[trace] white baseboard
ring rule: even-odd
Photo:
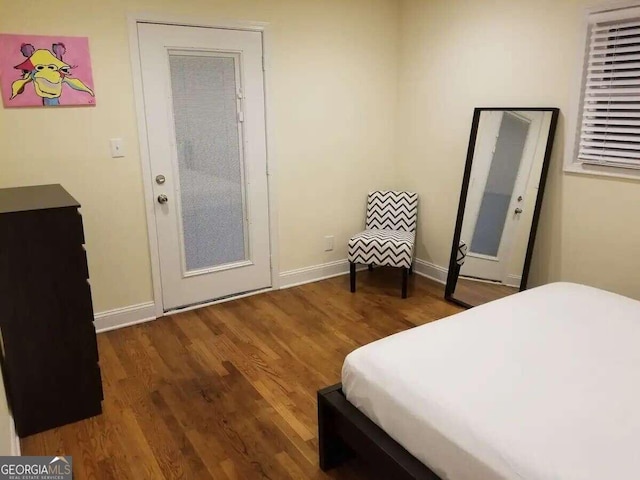
[[[100,333],[157,319],[154,302],[145,303],[101,312],[95,314],[95,323],[96,332]],[[287,288],[321,280],[349,273],[349,264],[346,259],[284,272],[280,273],[280,288]],[[261,292],[251,292],[246,294],[227,298],[201,305],[186,308],[179,311],[185,311],[195,308],[199,308],[214,304],[237,299],[248,295],[252,295]],[[363,264],[358,269],[367,268]]]
[[[10,453],[11,456],[21,456],[21,449],[20,440],[16,432],[15,428],[15,424],[12,416],[9,416],[9,429],[11,438]]]
[[[349,273],[349,262],[345,259],[323,264],[282,272],[280,276],[281,283],[280,288],[286,288],[322,280]],[[414,263],[414,272],[417,274],[443,284],[446,283],[448,269],[420,259],[416,259]],[[368,268],[364,265],[359,265],[357,270],[362,270]]]
[[[442,284],[446,284],[448,273],[448,268],[443,267],[424,260],[418,259],[416,258],[414,262],[414,272],[417,274],[435,281]]]
[[[154,301],[101,312],[95,314],[95,325],[97,334],[111,330],[149,321],[156,319],[155,306]],[[280,273],[280,288],[282,289],[348,274],[349,270],[349,262],[345,259],[287,271]],[[447,269],[429,262],[416,258],[414,266],[415,273],[443,284],[446,283]],[[358,265],[358,270],[367,269],[366,265]],[[239,297],[221,300],[228,301]],[[254,294],[259,292],[250,292]]]
[[[105,332],[111,330],[149,321],[156,319],[155,306],[154,301],[140,304],[101,312],[95,314],[95,327],[97,333]]]
[[[280,289],[282,289],[322,280],[346,274],[349,272],[349,264],[348,260],[344,259],[323,264],[307,267],[287,271],[280,273]],[[358,270],[366,269],[366,265],[359,265]]]

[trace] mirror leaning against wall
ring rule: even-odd
[[[467,308],[501,298],[526,289],[527,281],[550,156],[559,112],[558,108],[475,108],[474,114],[447,279],[445,298]]]

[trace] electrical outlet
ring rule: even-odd
[[[324,251],[332,251],[334,248],[334,235],[324,236]]]

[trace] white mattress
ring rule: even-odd
[[[600,480],[640,479],[640,302],[593,288],[569,283],[555,283],[523,292],[386,338],[357,349],[346,358],[341,375],[346,398],[411,453],[444,479],[461,480],[523,479]]]

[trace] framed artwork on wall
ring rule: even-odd
[[[5,107],[95,106],[95,97],[88,39],[84,37],[0,34],[0,88]]]

